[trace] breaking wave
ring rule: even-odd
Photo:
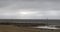
[[[48,25],[50,26],[42,26],[32,27],[34,28],[38,28],[49,29],[60,29],[59,26],[60,28],[60,26],[52,25]]]

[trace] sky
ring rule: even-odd
[[[60,19],[60,0],[0,0],[0,19],[48,19],[46,18],[51,19]]]

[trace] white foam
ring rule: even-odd
[[[36,27],[32,27],[35,28],[39,28],[50,29],[59,29],[59,28],[48,26],[40,26]]]

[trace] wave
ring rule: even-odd
[[[38,28],[49,29],[60,29],[59,26],[60,28],[60,26],[52,25],[48,25],[50,26],[42,26],[32,27],[34,28]]]

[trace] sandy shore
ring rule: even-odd
[[[0,32],[60,32],[60,30],[55,30],[43,29],[32,28],[26,27],[20,27],[13,25],[0,25]]]

